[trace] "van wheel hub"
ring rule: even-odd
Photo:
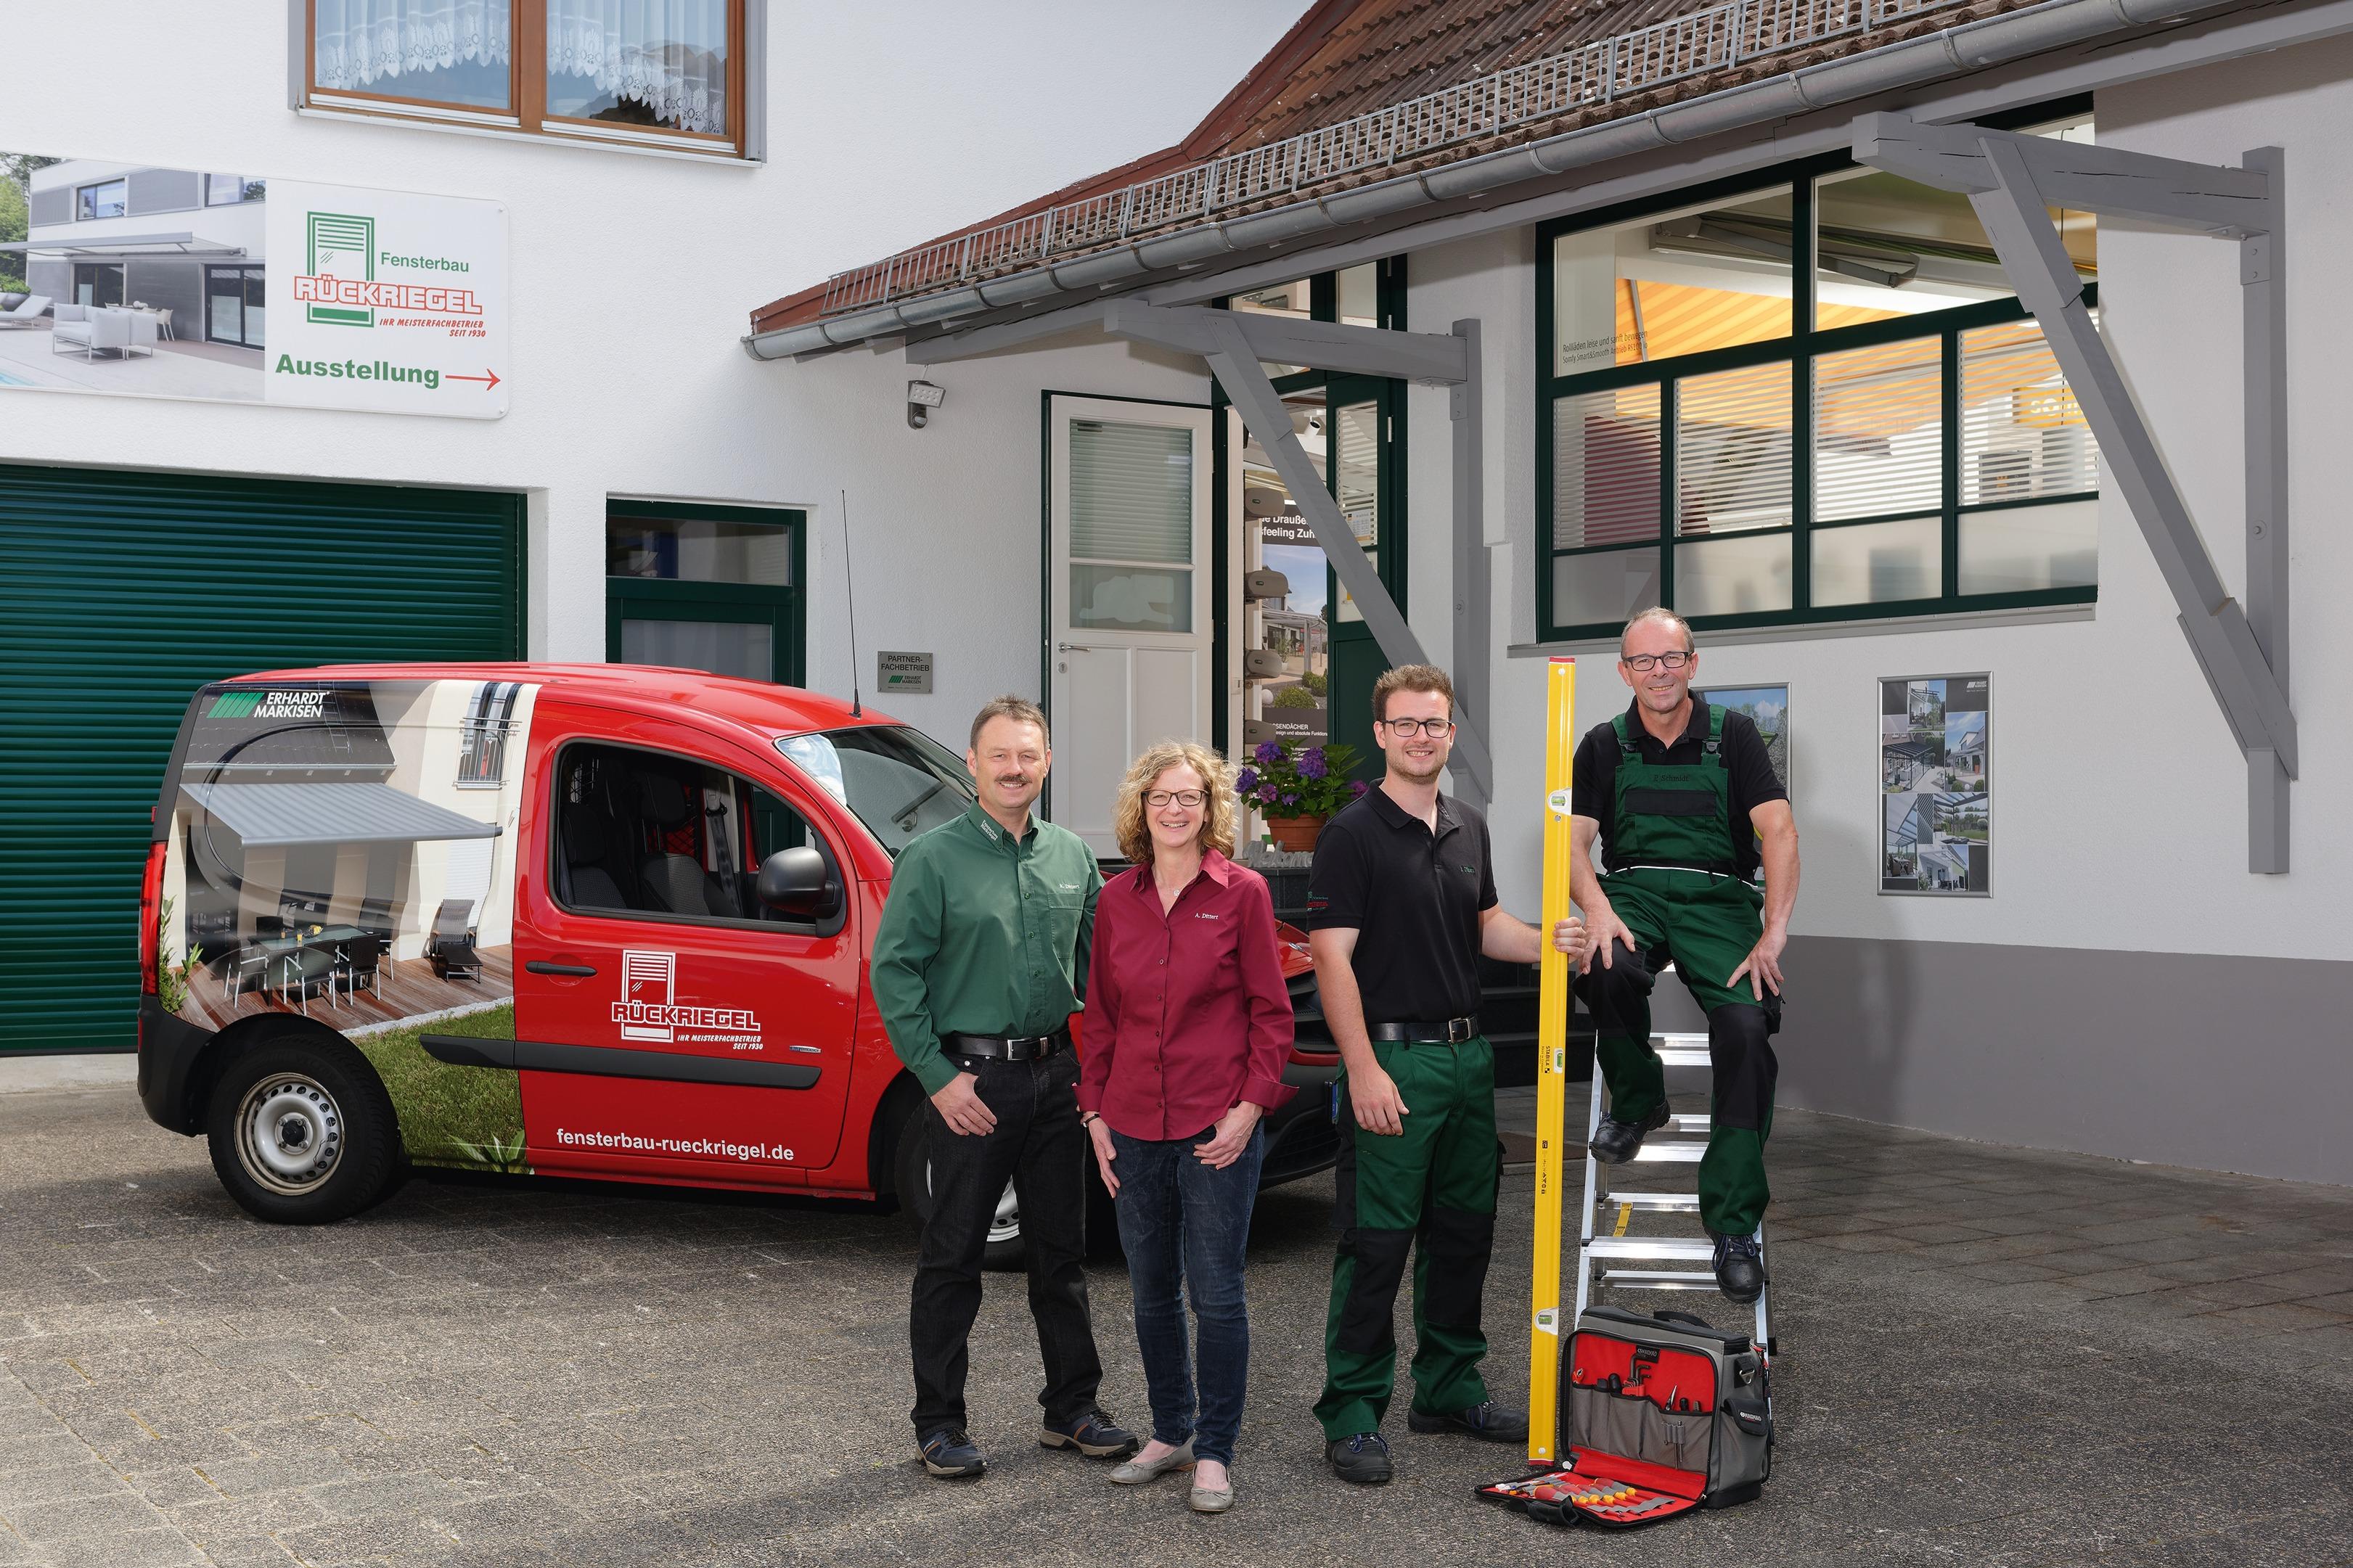
[[[291,1194],[314,1190],[333,1170],[343,1150],[343,1116],[332,1096],[316,1080],[301,1074],[279,1074],[259,1081],[246,1092],[236,1120],[239,1161],[256,1182],[275,1192]]]

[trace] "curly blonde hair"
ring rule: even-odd
[[[1162,773],[1173,767],[1188,766],[1202,779],[1206,794],[1199,839],[1204,848],[1230,855],[1235,842],[1237,814],[1232,769],[1218,752],[1195,742],[1164,741],[1148,748],[1133,762],[1119,789],[1113,810],[1113,833],[1122,850],[1133,864],[1147,864],[1154,858],[1153,839],[1145,819],[1145,795]]]

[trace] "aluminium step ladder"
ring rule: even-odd
[[[1617,1184],[1637,1165],[1697,1164],[1704,1152],[1712,1119],[1705,1115],[1672,1113],[1666,1126],[1653,1131],[1631,1162],[1607,1167],[1592,1156],[1589,1144],[1602,1114],[1607,1092],[1604,1075],[1597,1058],[1592,1076],[1574,1323],[1590,1302],[1598,1286],[1634,1289],[1715,1289],[1712,1242],[1706,1237],[1631,1235],[1626,1232],[1634,1214],[1698,1215],[1697,1193],[1620,1188]],[[1703,1033],[1656,1033],[1651,1040],[1667,1072],[1711,1066],[1707,1036]],[[1776,1350],[1769,1326],[1769,1288],[1755,1302],[1752,1342],[1769,1362]],[[1766,1238],[1761,1222],[1755,1236],[1763,1257]],[[1609,1190],[1602,1187],[1604,1170],[1610,1172]],[[1697,1268],[1662,1266],[1697,1264]]]

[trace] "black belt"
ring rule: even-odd
[[[952,1033],[943,1037],[943,1049],[949,1054],[1018,1062],[1050,1058],[1071,1046],[1070,1029],[1066,1026],[1047,1035],[1036,1037],[991,1037]]]
[[[1367,1025],[1369,1039],[1388,1043],[1430,1043],[1462,1044],[1477,1037],[1481,1033],[1478,1017],[1474,1015],[1441,1021],[1412,1021]]]

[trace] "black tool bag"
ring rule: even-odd
[[[1688,1313],[1662,1311],[1645,1317],[1615,1307],[1592,1307],[1579,1317],[1560,1369],[1558,1451],[1567,1462],[1550,1472],[1479,1489],[1484,1497],[1526,1510],[1533,1518],[1565,1525],[1582,1521],[1606,1528],[1633,1528],[1700,1508],[1723,1508],[1754,1500],[1769,1475],[1772,1440],[1767,1365],[1744,1334],[1717,1331]]]

